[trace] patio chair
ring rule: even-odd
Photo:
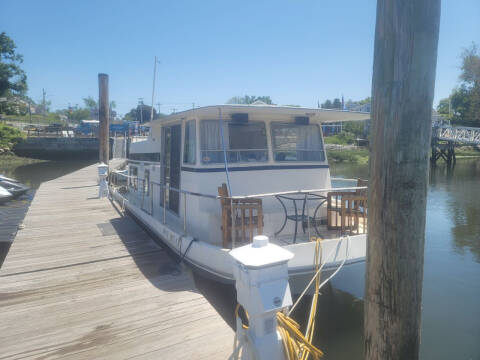
[[[224,248],[232,248],[232,240],[235,240],[235,244],[241,244],[253,242],[253,236],[262,234],[264,225],[263,216],[262,200],[257,198],[241,199],[230,199],[226,184],[225,183],[218,187],[218,193],[221,198],[220,200],[222,211],[221,225],[223,245]],[[232,219],[234,220],[232,227]]]

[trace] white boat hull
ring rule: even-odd
[[[225,249],[203,241],[196,241],[192,236],[184,235],[182,231],[173,229],[147,213],[128,201],[123,204],[131,214],[154,234],[178,256],[188,264],[218,281],[229,283],[233,282],[233,260],[229,255],[229,249]],[[349,241],[340,238],[334,239],[322,240],[322,263],[326,263],[322,272],[322,280],[334,272],[339,265],[344,261],[344,266],[338,274],[347,272],[356,274],[356,270],[350,271],[349,268],[356,269],[365,262],[366,234],[349,237]],[[291,290],[293,294],[301,293],[314,274],[314,262],[315,242],[306,242],[295,244],[283,246],[295,255],[289,262],[289,274]],[[363,293],[363,279],[353,279],[346,275],[347,281],[345,285],[337,281],[335,285],[342,290],[349,292],[350,287],[357,292],[351,294],[361,297]],[[112,195],[115,200],[122,202],[124,197],[113,191]]]

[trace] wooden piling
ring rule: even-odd
[[[109,97],[108,78],[108,74],[98,73],[99,91],[99,100],[98,104],[99,108],[99,162],[104,162],[102,163],[108,164],[109,160]]]
[[[369,214],[365,308],[365,360],[418,359],[419,353],[426,200],[431,132],[431,114],[434,91],[440,12],[440,0],[378,0],[372,90],[372,139],[370,159]]]

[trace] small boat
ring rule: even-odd
[[[14,183],[18,183],[18,181],[14,179],[10,178],[7,177],[0,174],[0,181],[6,181]]]
[[[16,181],[15,180],[11,181],[0,179],[0,187],[4,188],[6,190],[11,194],[13,198],[16,198],[26,193],[29,189],[28,187]]]
[[[0,204],[4,204],[3,203],[8,201],[12,199],[13,197],[13,195],[6,189],[0,186]]]

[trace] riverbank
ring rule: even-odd
[[[360,147],[349,145],[337,145],[331,146],[326,146],[327,157],[329,162],[338,163],[364,164],[368,164],[369,153],[369,149],[365,147]],[[456,159],[469,158],[480,158],[480,151],[470,146],[465,146],[463,147],[458,147],[455,149]]]
[[[8,153],[0,155],[0,164],[1,162],[0,168],[12,167],[16,167],[24,165],[34,164],[46,161],[44,160],[35,159],[29,158],[16,156],[15,154],[8,152]]]
[[[368,163],[369,152],[368,148],[362,147],[347,146],[343,147],[338,145],[334,147],[326,147],[327,157],[329,162],[338,163],[366,164]]]

